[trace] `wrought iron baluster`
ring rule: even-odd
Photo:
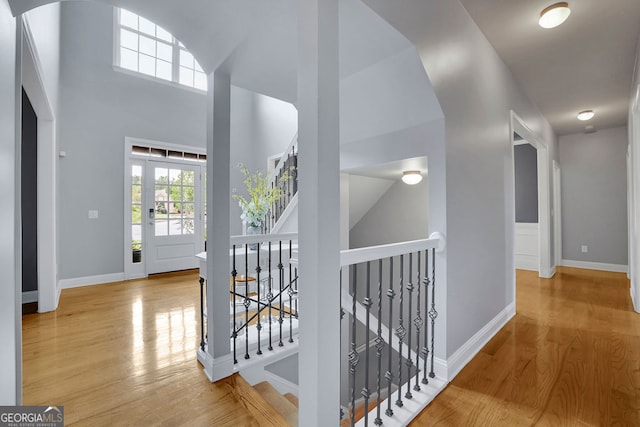
[[[200,290],[200,309],[201,331],[201,336],[200,347],[204,352],[205,348],[205,337],[204,328],[205,330],[204,321],[204,286],[205,280],[201,275],[199,278]]]
[[[236,245],[234,245],[232,250],[233,254],[233,268],[231,273],[232,277],[232,293],[231,298],[233,306],[233,330],[232,334],[233,342],[233,352],[234,364],[238,364],[237,357],[237,335],[238,333],[236,325],[237,312],[236,305],[236,278],[237,274],[236,263]]]
[[[387,296],[389,300],[388,333],[388,369],[385,375],[385,379],[387,380],[387,397],[388,395],[387,402],[388,405],[385,413],[388,417],[393,416],[393,412],[391,403],[392,397],[392,382],[393,378],[392,369],[392,353],[393,321],[393,301],[395,296],[395,292],[393,289],[393,257],[389,257],[389,287],[387,291]]]
[[[284,281],[284,274],[282,260],[282,242],[280,239],[279,244],[279,262],[278,266],[279,272],[279,316],[278,320],[279,324],[279,346],[281,347],[284,345],[282,339],[283,334],[282,331],[282,326],[284,319],[284,313],[282,301],[282,296]]]
[[[416,310],[416,316],[414,320],[414,324],[416,327],[416,358],[415,362],[416,372],[414,391],[420,391],[419,378],[420,367],[419,360],[420,348],[421,328],[423,325],[423,320],[421,316],[421,269],[421,253],[417,251],[417,275],[416,279],[417,287]]]
[[[268,292],[266,296],[267,298],[269,310],[268,308],[269,324],[269,343],[268,350],[273,351],[272,342],[272,302],[273,298],[272,287],[272,251],[271,247],[272,243],[270,240],[268,243],[268,280]]]
[[[293,325],[293,306],[292,299],[294,292],[292,278],[292,269],[289,261],[289,283],[288,287],[289,301],[289,343],[293,343],[292,333]],[[289,244],[289,260],[291,260],[292,254],[292,242],[290,239]]]
[[[431,309],[429,312],[429,316],[431,319],[431,350],[430,348],[431,356],[431,369],[429,375],[430,379],[435,377],[434,368],[434,348],[435,326],[435,319],[437,318],[438,314],[435,307],[435,248],[432,251],[432,280],[431,278],[432,288]]]
[[[429,305],[429,285],[430,281],[429,276],[429,251],[427,248],[425,251],[425,276],[423,282],[424,290],[424,301],[425,313],[428,317]],[[427,367],[429,352],[428,345],[428,322],[424,328],[424,346],[422,350],[423,360],[423,373],[422,384],[428,384],[427,374],[428,370]]]
[[[405,362],[407,367],[407,390],[404,396],[408,399],[412,399],[411,386],[411,378],[412,378],[410,370],[412,365],[411,352],[412,326],[412,307],[413,293],[414,287],[411,278],[413,274],[413,254],[409,252],[409,271],[408,269],[409,277],[409,283],[407,284],[408,298],[408,314],[407,318],[408,322],[408,328],[407,357]]]
[[[377,415],[373,423],[378,426],[382,425],[381,412],[381,378],[382,374],[381,369],[382,369],[381,364],[382,352],[384,348],[384,341],[382,337],[382,277],[383,273],[382,268],[382,259],[378,259],[378,278],[377,299],[378,303],[377,318],[378,319],[377,326],[377,336],[375,341],[377,362],[376,388],[377,396],[377,402],[376,406],[377,410]]]
[[[260,298],[261,300],[260,289],[260,276],[261,272],[260,261],[260,245],[259,243],[257,248],[256,263],[257,263],[256,270],[256,275],[257,297],[257,322],[256,326],[257,334],[257,341],[258,349],[256,355],[262,355],[261,344],[261,332],[262,328],[261,319],[261,312],[262,314]],[[247,288],[249,283],[247,280]],[[248,294],[248,288],[247,291]]]
[[[356,314],[357,290],[357,269],[355,265],[351,266],[353,278],[352,289],[352,323],[351,350],[349,353],[348,358],[350,366],[351,382],[351,425],[355,426],[356,377],[356,371],[359,360],[359,356],[356,345],[356,321],[357,323]]]
[[[244,301],[243,303],[245,307],[245,326],[244,324],[245,332],[245,354],[244,359],[250,359],[249,350],[249,308],[251,304],[248,294],[249,281],[248,270],[248,250],[249,252],[248,244],[245,244],[245,255],[244,253],[245,261],[245,270],[244,293]]]
[[[365,412],[364,423],[365,427],[368,427],[368,416],[369,398],[370,394],[369,389],[369,376],[370,354],[370,311],[372,303],[370,296],[370,261],[367,261],[366,266],[366,296],[363,304],[366,310],[365,344],[365,380],[364,387],[361,392],[361,394],[364,398],[364,404]]]
[[[403,325],[403,319],[404,287],[404,256],[400,254],[400,293],[399,316],[399,325],[396,331],[396,335],[399,341],[398,377],[398,397],[396,403],[397,406],[402,407],[403,404],[401,392],[402,384],[402,360],[403,340],[406,334],[406,331]]]

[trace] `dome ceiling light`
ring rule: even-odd
[[[595,114],[593,110],[586,110],[579,112],[577,116],[578,120],[585,121],[587,121],[591,119],[595,116]]]
[[[541,27],[547,29],[554,28],[562,24],[569,16],[571,12],[567,2],[560,2],[552,5],[546,8],[540,13],[540,17],[538,22]]]
[[[407,184],[409,185],[413,185],[417,184],[422,181],[422,176],[420,171],[414,171],[404,171],[402,175],[402,181]]]

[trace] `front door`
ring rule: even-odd
[[[195,255],[201,250],[203,231],[202,226],[201,167],[197,165],[188,165],[166,162],[157,162],[149,161],[148,166],[148,173],[149,179],[146,186],[146,211],[142,214],[146,221],[147,249],[147,274],[196,268],[198,263]]]

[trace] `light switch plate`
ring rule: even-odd
[[[98,217],[98,210],[89,210],[88,213],[88,218],[91,219],[97,219]]]
[[[588,246],[586,245],[582,245],[581,248],[581,252],[584,253],[588,253]]]

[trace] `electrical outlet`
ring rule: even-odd
[[[588,253],[588,246],[586,245],[582,245],[581,248],[581,252],[584,253]]]
[[[98,219],[98,210],[89,210],[88,213],[88,218],[91,219]]]

